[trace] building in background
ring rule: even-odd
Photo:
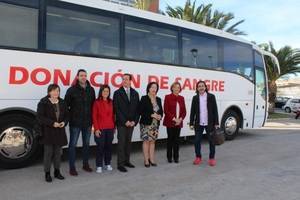
[[[283,76],[276,81],[277,89],[277,97],[287,97],[296,98],[300,97],[300,74],[298,73],[294,73],[296,74],[291,74]]]
[[[159,11],[159,0],[141,0],[138,2],[143,2],[143,8],[139,8],[142,9],[153,12],[158,13]],[[120,5],[124,5],[132,7],[137,7],[137,5],[136,0],[104,0],[107,1],[120,4]]]

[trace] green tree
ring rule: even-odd
[[[246,33],[237,29],[237,26],[243,23],[246,20],[241,20],[229,26],[229,23],[235,18],[233,13],[230,12],[228,13],[221,12],[217,10],[212,11],[212,4],[204,5],[206,4],[201,4],[200,6],[196,6],[196,0],[195,0],[192,4],[190,0],[187,0],[184,7],[182,7],[178,6],[174,8],[168,5],[166,9],[166,12],[168,16],[200,24],[215,28],[220,29],[233,34],[236,35],[246,35]]]
[[[281,48],[278,50],[275,49],[273,44],[274,43],[271,42],[267,43],[258,45],[263,49],[272,53],[273,55],[277,57],[280,67],[280,73],[278,73],[278,71],[270,58],[271,57],[265,57],[266,66],[268,78],[269,96],[269,103],[270,103],[274,106],[277,90],[276,80],[280,77],[287,74],[291,73],[295,73],[300,71],[300,49],[293,49],[293,48],[289,46],[285,46]]]

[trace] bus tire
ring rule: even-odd
[[[238,133],[240,125],[240,118],[236,112],[232,110],[230,110],[226,112],[222,119],[221,126],[222,130],[224,130],[224,132],[226,140],[233,140],[236,136]]]
[[[33,163],[37,158],[40,154],[41,150],[41,145],[39,144],[38,137],[34,131],[34,124],[35,120],[31,117],[27,115],[21,114],[8,114],[0,117],[0,167],[7,169],[12,169],[24,167],[29,165]]]

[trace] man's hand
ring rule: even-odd
[[[58,128],[60,127],[60,123],[56,122],[54,122],[53,127]]]
[[[65,124],[66,123],[62,122],[58,125],[61,125],[58,127],[63,128],[64,128]]]

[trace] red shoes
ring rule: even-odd
[[[195,165],[200,165],[202,161],[201,158],[202,157],[196,157],[193,163]]]
[[[211,166],[215,166],[216,164],[216,160],[214,159],[209,159],[208,164]]]
[[[194,165],[200,165],[202,161],[201,157],[196,157],[194,161],[193,162]],[[208,163],[210,167],[211,166],[213,166],[211,167],[216,166],[216,159],[209,159]]]

